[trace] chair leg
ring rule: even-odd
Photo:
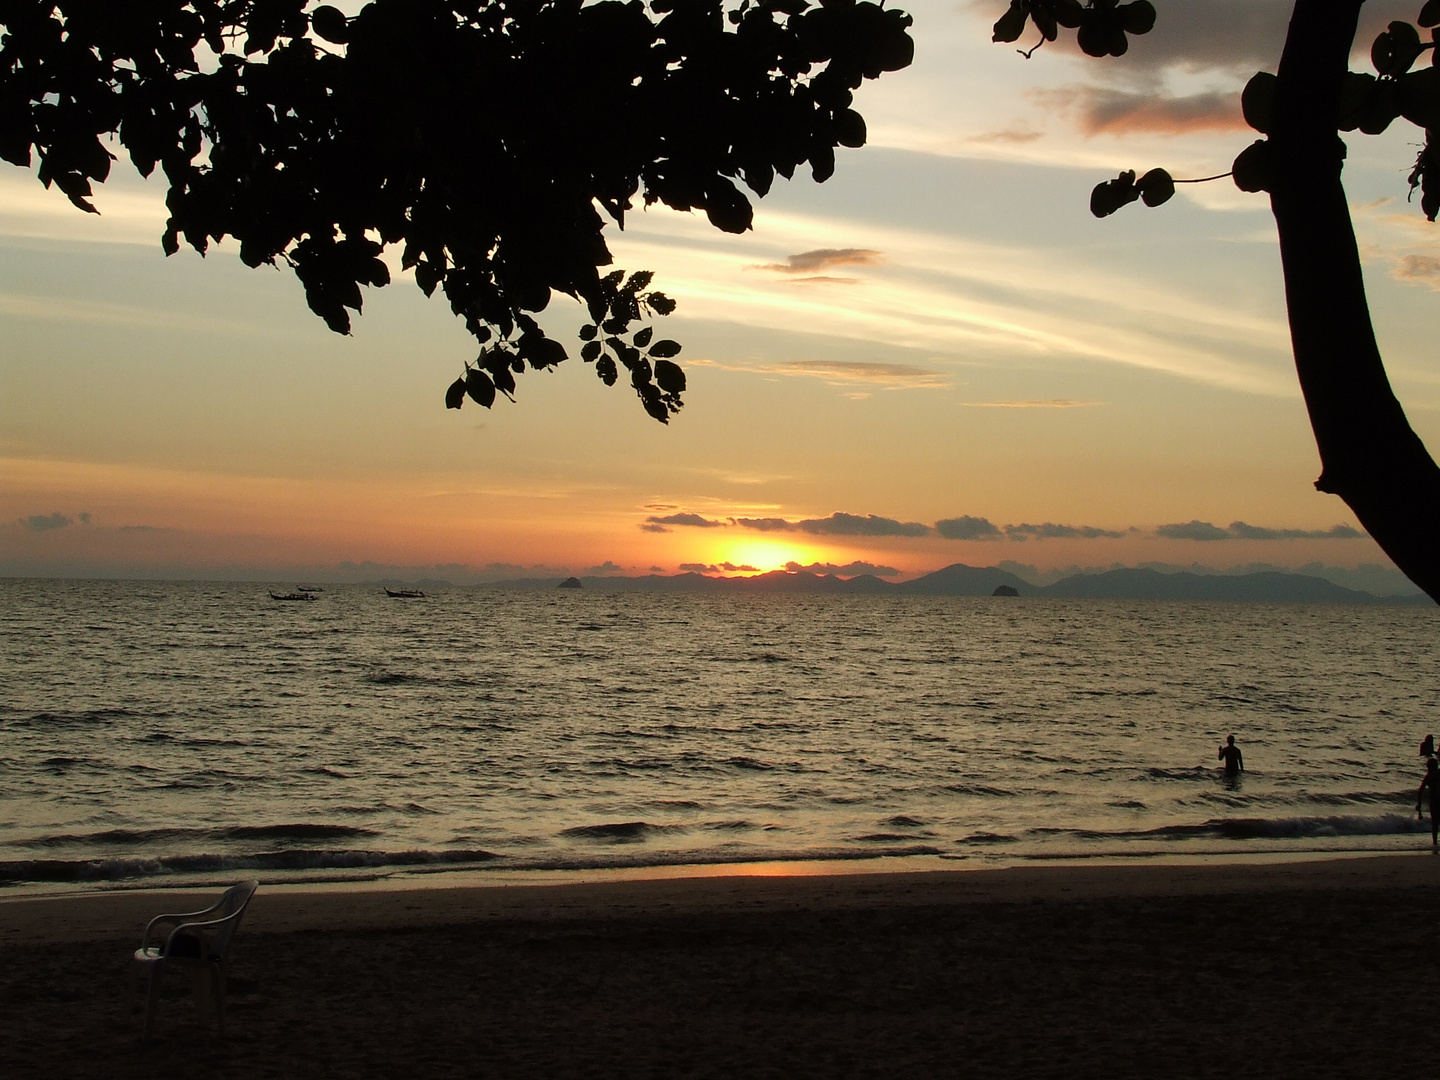
[[[212,964],[210,971],[212,996],[215,1003],[218,1032],[223,1039],[226,1034],[226,1003],[227,983],[223,960],[218,960]]]
[[[128,1012],[133,1014],[139,1008],[143,1007],[143,1000],[148,973],[147,966],[133,961],[130,967],[126,987],[125,1007]]]
[[[208,1024],[210,1008],[211,974],[207,968],[196,966],[192,973],[192,995],[197,1021],[202,1028]]]
[[[160,963],[151,964],[148,980],[147,996],[143,1029],[143,1037],[147,1039],[152,1036],[160,992]]]

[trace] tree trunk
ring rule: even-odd
[[[1374,336],[1353,227],[1341,179],[1344,145],[1337,133],[1341,87],[1363,0],[1297,0],[1281,62],[1271,143],[1273,170],[1271,202],[1278,229],[1294,357],[1323,468],[1315,487],[1342,497],[1377,543],[1412,581],[1440,602],[1440,471],[1409,424],[1390,386]]]

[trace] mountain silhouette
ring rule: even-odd
[[[1152,600],[1358,604],[1392,603],[1428,605],[1434,601],[1423,595],[1384,597],[1338,585],[1317,576],[1266,570],[1236,575],[1165,572],[1148,569],[1123,568],[1095,574],[1076,574],[1047,586],[1036,586],[999,567],[974,567],[957,563],[907,582],[892,583],[869,574],[849,578],[779,570],[751,576],[711,576],[694,572],[670,575],[584,577],[584,589],[615,592],[686,591],[801,594],[847,594],[992,597],[1000,587],[1011,588],[1021,598]],[[516,588],[555,587],[555,579],[497,582],[496,587]]]

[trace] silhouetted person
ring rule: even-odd
[[[1432,734],[1426,736],[1420,747],[1419,755],[1429,758],[1435,757],[1436,753],[1435,746],[1435,736]]]
[[[1440,765],[1434,757],[1427,759],[1427,772],[1417,793],[1417,819],[1423,820],[1422,803],[1427,787],[1429,791],[1432,839],[1432,853],[1440,854]]]
[[[1224,761],[1224,771],[1227,778],[1237,778],[1238,774],[1244,771],[1243,756],[1240,750],[1235,744],[1235,737],[1232,735],[1227,737],[1227,743],[1219,748],[1218,758]]]

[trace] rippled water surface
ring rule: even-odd
[[[281,878],[404,872],[446,866],[557,867],[924,855],[983,860],[1088,855],[1411,848],[1428,843],[1413,818],[1419,739],[1438,724],[1440,609],[904,597],[663,594],[447,589],[416,600],[390,600],[378,587],[328,586],[314,603],[279,603],[251,584],[0,580],[0,882],[139,880],[246,869]],[[1215,767],[1218,741],[1235,733],[1249,771],[1228,787]]]

